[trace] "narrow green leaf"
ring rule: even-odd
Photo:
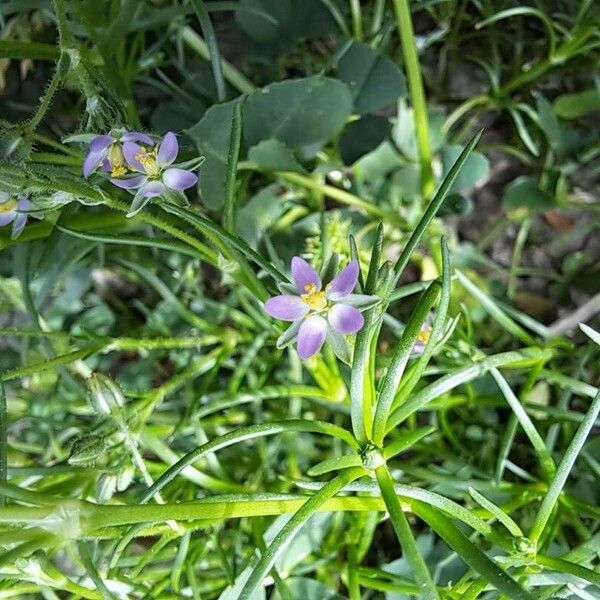
[[[209,54],[217,93],[218,102],[224,102],[226,97],[226,91],[221,62],[221,58],[215,33],[206,7],[203,0],[190,0],[193,6],[199,21]]]
[[[599,389],[587,412],[583,421],[577,430],[557,468],[556,473],[541,504],[529,534],[531,540],[537,542],[540,538],[558,501],[566,481],[585,442],[600,412],[600,389]]]
[[[537,342],[532,336],[505,313],[496,303],[491,297],[485,294],[476,286],[461,272],[457,269],[455,273],[462,286],[473,296],[477,299],[488,314],[504,329],[514,337],[529,345],[535,345]]]
[[[414,345],[421,328],[438,297],[441,289],[440,283],[436,281],[425,291],[411,315],[394,352],[380,386],[375,412],[372,439],[376,446],[381,446],[386,432],[386,426],[390,411],[406,366],[413,351]]]
[[[443,341],[447,315],[450,300],[451,284],[451,273],[449,253],[445,239],[443,237],[441,241],[442,265],[442,274],[440,300],[436,312],[435,319],[431,328],[429,340],[424,350],[406,379],[402,384],[395,400],[396,405],[401,405],[410,394],[418,383],[428,364],[434,352]]]
[[[233,106],[233,111],[230,138],[228,156],[226,168],[224,205],[223,210],[223,227],[225,231],[233,232],[235,228],[236,179],[237,173],[237,166],[240,152],[242,128],[242,122],[241,101],[236,101]]]
[[[355,454],[353,455],[344,455],[324,460],[310,468],[307,472],[308,475],[312,477],[322,475],[330,472],[353,467],[361,466],[362,462],[361,457]]]
[[[290,419],[290,420],[260,424],[243,427],[214,439],[185,455],[176,463],[164,472],[143,494],[140,501],[144,503],[151,499],[154,495],[177,476],[186,467],[192,464],[205,455],[238,443],[266,436],[293,431],[319,433],[336,437],[346,442],[351,448],[358,449],[356,441],[349,432],[335,425],[319,421],[310,421],[298,419]]]
[[[402,452],[403,452],[412,447],[422,439],[435,431],[435,427],[431,426],[427,426],[408,433],[397,436],[393,441],[383,448],[382,453],[386,460],[391,458]]]
[[[62,226],[56,225],[59,230],[74,237],[107,244],[124,245],[143,246],[153,248],[160,248],[165,250],[172,251],[194,257],[200,257],[214,266],[217,266],[218,260],[215,252],[206,246],[202,245],[206,252],[200,252],[197,247],[190,247],[189,245],[174,241],[155,237],[153,238],[123,234],[113,235],[79,231]]]
[[[511,534],[516,537],[522,537],[523,533],[520,528],[510,516],[497,506],[473,488],[469,487],[469,493],[474,500],[491,514],[508,529]]]
[[[595,330],[584,323],[579,323],[579,327],[584,334],[596,344],[600,346],[600,332]]]
[[[544,441],[519,400],[512,390],[508,383],[497,368],[493,367],[490,371],[492,376],[495,380],[517,419],[531,443],[539,461],[543,472],[548,479],[554,475],[556,468],[553,458]]]
[[[3,381],[0,379],[0,486],[7,483],[7,443],[8,421],[8,415],[6,399],[6,393]],[[5,502],[5,495],[0,492],[0,506],[4,506]]]
[[[512,600],[534,600],[534,596],[525,590],[516,582],[497,564],[493,562],[466,537],[447,517],[437,510],[419,501],[413,502],[416,514],[427,522],[450,547],[459,555],[461,559],[496,589]]]
[[[57,356],[53,358],[29,365],[6,371],[0,375],[0,381],[7,381],[36,374],[42,371],[51,370],[61,366],[70,364],[78,360],[84,359],[98,352],[104,348],[106,344],[96,344],[88,347]]]
[[[234,236],[220,227],[209,219],[203,216],[186,209],[173,204],[168,204],[168,211],[174,214],[194,225],[197,229],[205,234],[211,234],[215,235],[230,248],[238,251],[260,267],[272,276],[276,283],[290,283],[288,278],[240,239]]]
[[[469,142],[461,153],[444,179],[424,213],[394,266],[395,278],[396,283],[400,278],[409,261],[412,254],[419,243],[427,228],[439,209],[450,190],[460,171],[478,142],[482,132],[478,132]]]
[[[2,39],[0,42],[0,58],[7,59],[29,59],[55,61],[60,57],[60,51],[59,47],[54,45],[29,41]]]
[[[353,432],[360,445],[364,444],[371,434],[371,409],[374,393],[374,373],[369,372],[370,354],[370,339],[375,307],[364,312],[364,326],[359,332],[356,338],[351,373],[350,393],[351,399],[351,416]],[[365,294],[373,294],[377,285],[377,280],[384,235],[383,223],[380,223],[377,229],[376,240],[372,251],[368,274],[364,287]]]
[[[253,569],[249,578],[240,593],[239,600],[248,600],[273,567],[277,559],[301,528],[321,505],[327,500],[336,494],[347,484],[365,474],[365,470],[361,467],[356,467],[347,470],[329,482],[313,495],[306,502],[293,516],[286,524],[265,551]]]
[[[523,367],[534,361],[549,360],[553,354],[550,350],[532,348],[519,351],[512,351],[489,356],[472,364],[458,369],[446,375],[419,391],[393,412],[388,423],[388,431],[433,400],[439,397],[458,386],[473,380],[485,373],[491,368],[505,366]]]

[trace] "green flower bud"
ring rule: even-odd
[[[76,439],[71,449],[71,453],[68,459],[69,464],[74,465],[91,465],[95,463],[96,459],[102,455],[106,447],[104,439],[100,436],[96,435],[89,435],[84,438],[82,437]]]
[[[95,374],[88,380],[88,386],[90,394],[90,400],[92,407],[101,414],[107,415],[114,414],[119,411],[124,404],[124,398],[122,393],[118,386],[109,378],[100,374]]]
[[[370,444],[362,451],[361,456],[362,462],[365,469],[372,471],[385,464],[385,459],[381,453],[381,449],[371,444]]]

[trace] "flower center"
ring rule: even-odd
[[[13,199],[10,199],[3,203],[0,203],[0,214],[6,214],[11,212],[15,209],[17,205],[17,201]]]
[[[428,327],[423,329],[419,332],[417,336],[417,340],[423,344],[427,344],[430,338],[431,331],[430,327]]]
[[[111,168],[111,177],[116,178],[125,176],[128,172],[121,144],[117,142],[111,144],[106,155]]]
[[[328,304],[326,295],[324,291],[318,291],[317,287],[313,282],[304,286],[305,293],[301,295],[301,301],[310,307],[309,308],[315,311],[321,311],[327,308]]]
[[[160,172],[160,167],[157,161],[156,156],[156,150],[148,150],[142,146],[141,148],[141,152],[135,155],[135,158],[144,168],[148,177],[155,178],[159,176]]]

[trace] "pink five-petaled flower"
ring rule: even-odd
[[[7,192],[0,191],[0,227],[12,223],[12,239],[16,239],[20,235],[24,228],[28,217],[27,212],[30,208],[30,204],[27,198],[23,196],[16,198],[11,197]]]
[[[113,130],[108,134],[95,136],[90,142],[88,150],[83,167],[83,174],[86,179],[102,164],[103,170],[110,173],[112,177],[117,177],[125,175],[127,171],[122,148],[123,144],[129,142],[140,142],[152,146],[154,142],[149,136],[141,132],[134,131],[130,132],[123,130]]]
[[[162,195],[168,190],[182,191],[191,187],[196,184],[198,177],[191,171],[171,166],[177,157],[179,150],[177,139],[173,132],[167,132],[162,141],[152,148],[141,146],[133,142],[124,142],[123,147],[123,154],[130,169],[138,173],[126,178],[110,178],[111,183],[124,189],[137,190],[133,200],[128,216],[132,216],[141,210],[150,199]]]
[[[288,343],[297,337],[297,348],[300,358],[308,359],[319,351],[328,335],[335,336],[339,334],[354,334],[363,327],[364,321],[361,311],[375,304],[379,299],[375,296],[370,296],[352,293],[357,283],[359,272],[359,263],[354,259],[322,289],[321,276],[304,260],[297,256],[292,259],[291,268],[296,293],[271,297],[265,304],[265,310],[271,316],[281,320],[293,322],[292,326],[281,336]]]

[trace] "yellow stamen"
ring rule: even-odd
[[[121,165],[113,165],[112,168],[111,173],[111,177],[116,178],[121,177],[127,174],[127,169],[125,166]]]
[[[431,327],[428,327],[423,329],[419,332],[417,336],[417,340],[423,344],[427,344],[430,338],[431,331]]]
[[[135,159],[145,168],[146,174],[150,177],[157,177],[160,172],[160,168],[156,159],[155,151],[147,151],[145,147],[141,147],[141,151],[135,155]]]
[[[0,214],[4,214],[8,213],[12,211],[16,208],[17,204],[17,201],[13,199],[9,199],[9,200],[3,203],[0,203]]]
[[[304,286],[306,293],[301,295],[301,301],[310,307],[309,308],[315,311],[324,311],[328,306],[326,295],[324,291],[318,291],[315,283],[311,283]]]

